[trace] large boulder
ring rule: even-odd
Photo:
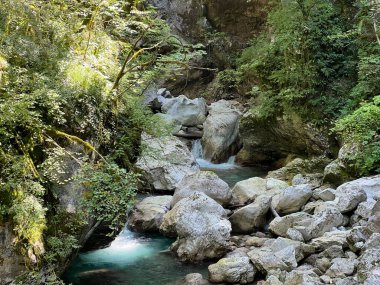
[[[306,226],[295,227],[295,229],[299,231],[304,236],[304,240],[308,241],[316,237],[322,236],[323,234],[343,225],[344,221],[344,217],[339,211],[339,210],[334,207],[326,207],[326,208],[314,214],[313,217],[312,223]]]
[[[371,248],[364,251],[359,258],[357,268],[357,273],[359,284],[364,284],[368,285],[375,284],[380,284],[380,248]]]
[[[345,188],[350,190],[348,191],[354,191],[354,189],[359,189],[359,191],[364,191],[368,199],[373,199],[377,200],[380,196],[380,175],[374,175],[376,176],[365,177],[355,180],[346,183],[337,188],[341,188],[343,193]]]
[[[338,187],[335,192],[335,197],[336,197],[334,201],[339,209],[342,213],[346,213],[355,210],[356,208],[361,202],[366,201],[367,197],[367,191],[370,196],[373,188],[376,190],[376,188],[380,191],[380,176],[376,176],[373,180],[368,178],[362,179],[357,180],[346,183]],[[371,183],[368,186],[367,182]]]
[[[300,210],[307,202],[311,197],[313,193],[310,185],[306,184],[300,184],[302,185],[293,186],[289,187],[273,197],[272,202],[273,207],[278,213],[283,214],[287,214],[296,212]]]
[[[324,170],[324,177],[323,179],[325,183],[330,183],[333,185],[338,186],[350,180],[350,176],[347,172],[345,165],[338,159],[336,159],[327,165]]]
[[[239,182],[233,187],[232,191],[232,197],[231,204],[235,206],[242,205],[246,204],[248,202],[252,202],[259,196],[264,194],[267,195],[272,196],[276,194],[289,187],[287,183],[277,179],[271,178],[265,179],[258,177],[254,177]]]
[[[181,261],[197,261],[221,257],[226,252],[230,235],[231,227],[230,223],[226,218],[226,212],[221,205],[203,193],[199,192],[195,192],[190,196],[179,201],[164,217],[160,229],[162,233],[168,236],[177,236],[177,239],[171,248],[178,256]]]
[[[269,225],[269,230],[277,235],[284,237],[288,237],[288,229],[294,229],[301,233],[305,241],[308,241],[314,238],[322,236],[325,233],[332,230],[337,227],[341,226],[343,224],[344,220],[343,216],[337,208],[333,207],[327,207],[313,215],[301,212],[292,214],[282,217],[278,217],[273,220]]]
[[[258,270],[265,274],[273,270],[282,270],[289,271],[296,268],[298,264],[298,262],[305,258],[309,254],[313,252],[312,248],[300,242],[287,239],[283,238],[279,238],[275,240],[269,240],[265,242],[263,246],[259,248],[255,248],[248,253],[249,257]]]
[[[169,115],[180,122],[185,126],[194,126],[201,125],[205,122],[206,118],[207,111],[207,107],[205,99],[201,98],[197,98],[192,100],[181,94],[180,96],[173,98],[166,99],[163,103],[162,108],[161,106],[162,113]]]
[[[136,164],[137,168],[141,170],[146,188],[155,190],[174,191],[177,185],[185,176],[199,171],[199,167],[191,153],[185,144],[177,138],[173,136],[168,136],[159,138],[155,138],[143,133],[142,138],[143,151]]]
[[[277,217],[269,223],[269,230],[273,233],[279,236],[286,237],[287,235],[288,230],[297,226],[301,225],[307,225],[311,223],[313,219],[313,216],[307,213],[303,212],[299,212],[281,217]]]
[[[334,246],[339,246],[343,248],[344,248],[348,247],[347,238],[349,236],[350,232],[349,230],[345,231],[335,230],[336,231],[332,231],[324,233],[321,237],[313,238],[310,244],[318,251],[322,251],[325,250],[329,247]]]
[[[208,171],[201,171],[196,173],[189,175],[183,178],[181,182],[177,186],[171,204],[171,208],[179,201],[184,198],[188,197],[194,193],[195,191],[202,192],[222,205],[228,205],[231,199],[231,191],[227,183],[218,177],[214,172]]]
[[[204,158],[213,162],[218,163],[226,161],[230,156],[238,151],[240,147],[239,132],[239,121],[242,114],[241,111],[241,105],[235,101],[220,100],[220,101],[213,103],[209,107],[209,114],[204,124],[204,135],[202,139],[203,150]]]
[[[128,219],[128,227],[135,231],[140,232],[153,232],[158,231],[160,226],[162,222],[163,216],[169,211],[170,207],[170,203],[172,199],[172,196],[167,195],[161,196],[148,197],[144,199],[135,206],[130,213]]]
[[[335,258],[330,262],[332,263],[331,267],[327,270],[326,275],[332,278],[336,278],[338,277],[342,278],[353,275],[356,268],[357,263],[356,259],[346,258]]]
[[[321,282],[319,277],[315,270],[316,269],[311,266],[307,265],[303,265],[297,268],[298,269],[293,270],[285,275],[284,285],[322,285],[323,283]]]
[[[266,216],[270,206],[270,197],[264,195],[258,197],[254,202],[248,205],[237,210],[233,213],[229,219],[231,223],[232,231],[238,233],[251,233],[264,227],[267,221]]]
[[[368,231],[372,232],[373,233],[380,232],[380,200],[378,200],[374,206],[372,210],[371,214],[368,220],[368,224],[367,227]]]
[[[335,200],[335,190],[331,188],[318,188],[313,191],[313,198],[318,199],[325,201],[331,201]]]
[[[253,282],[256,271],[254,267],[250,262],[249,257],[231,257],[229,258],[224,258],[213,264],[208,267],[209,275],[209,280],[213,283],[220,283],[243,284],[248,284]]]

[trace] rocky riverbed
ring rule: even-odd
[[[211,170],[213,166],[218,170],[233,166],[233,160],[227,161],[228,157],[237,153],[241,145],[239,123],[243,110],[238,102],[221,100],[208,106],[202,99],[189,99],[185,96],[173,97],[167,89],[161,89],[145,102],[172,126],[172,135],[154,139],[145,133],[142,137],[144,151],[136,163],[142,174],[142,188],[156,194],[140,201],[130,212],[127,227],[141,234],[157,234],[172,239],[169,249],[179,262],[193,265],[209,261],[208,274],[198,274],[203,270],[194,268],[194,272],[171,284],[181,285],[218,284],[296,285],[307,284],[367,285],[380,284],[380,175],[349,181],[349,177],[340,178],[340,169],[332,167],[337,162],[322,156],[307,159],[293,158],[283,167],[260,176],[252,176],[230,185]],[[210,166],[207,171],[198,164]]]
[[[249,284],[255,282],[260,285],[333,284],[345,285],[364,284],[380,284],[380,175],[367,177],[343,183],[331,179],[331,161],[323,156],[307,159],[295,158],[283,167],[269,173],[266,178],[254,177],[238,182],[231,188],[214,173],[194,168],[194,158],[186,146],[186,141],[178,139],[180,133],[174,133],[175,137],[165,144],[165,150],[172,149],[170,153],[160,163],[178,157],[162,167],[162,177],[146,176],[148,182],[164,178],[171,180],[171,169],[185,166],[186,171],[168,187],[162,187],[158,190],[175,190],[173,195],[150,197],[140,202],[130,214],[129,227],[142,232],[154,231],[177,240],[169,247],[182,262],[194,262],[210,260],[216,262],[208,267],[208,280],[202,279],[196,275],[188,276],[176,284],[206,284],[210,283]],[[209,153],[225,152],[233,155],[233,145],[239,146],[239,125],[233,120],[239,120],[237,103],[215,102],[207,109],[211,112],[200,112],[205,125],[198,127],[199,131],[207,129],[207,135],[202,137],[202,143]],[[215,112],[231,115],[231,120],[221,122]],[[142,169],[151,175],[155,166],[140,164]],[[209,155],[208,160],[219,161],[220,155]],[[198,101],[188,102],[193,108]],[[149,162],[150,155],[141,158]],[[185,130],[182,124],[177,129]],[[204,110],[202,104],[197,110]],[[229,129],[226,133],[221,126]],[[193,125],[201,123],[197,120]]]

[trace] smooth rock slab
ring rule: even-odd
[[[250,259],[247,257],[233,257],[229,258],[224,258],[220,260],[215,264],[210,265],[208,268],[209,274],[209,278],[210,282],[215,283],[219,283],[246,284],[253,282],[256,271],[254,267],[250,262]]]
[[[170,203],[172,199],[172,196],[167,195],[165,196],[160,196],[148,197],[144,199],[135,206],[132,210],[128,218],[128,227],[135,231],[140,232],[153,232],[158,231],[160,226],[162,222],[163,216],[169,211],[170,207]]]

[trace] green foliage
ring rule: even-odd
[[[285,113],[288,115],[295,112],[305,121],[316,123],[322,126],[333,126],[338,119],[334,130],[342,137],[343,143],[355,143],[358,147],[348,160],[361,176],[379,172],[379,125],[380,117],[377,103],[380,90],[380,52],[379,33],[376,29],[379,7],[376,1],[341,1],[335,2],[327,0],[291,0],[289,1],[276,1],[277,5],[269,13],[267,23],[269,29],[253,40],[250,46],[243,51],[238,61],[239,69],[243,75],[242,84],[252,89],[249,93],[252,97],[252,115],[259,118],[266,119]]]
[[[219,72],[218,75],[220,82],[227,90],[229,90],[237,88],[241,82],[242,78],[242,73],[239,71],[231,69],[226,69],[226,70]]]
[[[14,198],[13,204],[8,213],[12,215],[15,225],[14,230],[18,239],[18,243],[25,243],[24,249],[32,249],[34,254],[40,255],[44,252],[43,241],[43,232],[46,227],[46,222],[45,215],[46,209],[42,206],[42,201],[38,199],[32,195],[26,195],[21,192],[18,197]]]
[[[14,284],[21,285],[36,285],[40,284],[49,285],[65,285],[65,283],[59,279],[53,268],[49,267],[47,267],[40,271],[32,271],[25,273],[20,276],[16,278]]]
[[[353,143],[357,144],[359,149],[352,155],[351,160],[353,162],[353,166],[359,171],[361,175],[367,175],[380,172],[380,96],[376,96],[372,102],[364,104],[352,113],[338,120],[335,129],[342,137],[345,142]]]
[[[96,220],[105,222],[110,224],[110,228],[116,232],[125,225],[128,208],[133,204],[137,188],[138,177],[136,174],[130,173],[114,164],[102,164],[94,166],[89,165],[81,169],[78,179],[82,186],[88,189],[86,193],[86,197],[83,202],[85,206],[94,217]]]
[[[118,230],[124,220],[128,206],[132,203],[136,189],[137,178],[133,171],[133,163],[140,150],[140,140],[142,131],[157,135],[165,130],[141,102],[141,95],[155,79],[179,73],[188,67],[188,62],[193,56],[202,54],[201,47],[183,43],[171,34],[168,25],[156,16],[153,9],[141,1],[120,0],[90,1],[65,0],[61,1],[23,0],[3,0],[0,7],[0,218],[13,223],[18,246],[26,257],[36,256],[38,266],[49,264],[56,269],[78,247],[78,235],[91,215],[99,221],[109,222],[114,230]],[[81,172],[81,182],[89,186],[85,202],[87,213],[80,212],[64,215],[59,208],[58,190],[68,183],[75,183],[68,163],[70,159],[78,160],[78,168],[86,165]],[[54,278],[48,282],[49,277],[31,273],[26,280],[45,278],[47,284],[54,284]],[[79,155],[69,149],[76,142],[85,148]],[[79,224],[71,223],[70,219],[77,220]]]
[[[350,36],[342,36],[347,30],[345,19],[339,15],[339,11],[331,1],[301,0],[297,1],[293,0],[279,3],[269,14],[268,19],[270,34],[265,33],[254,40],[252,46],[247,48],[243,53],[239,61],[240,69],[249,83],[257,86],[259,91],[255,91],[259,104],[257,108],[263,107],[268,111],[273,111],[265,116],[269,116],[280,113],[285,109],[291,108],[308,117],[313,114],[316,119],[321,119],[325,117],[337,117],[337,112],[345,103],[342,97],[352,87],[350,81],[355,75],[355,47]],[[310,113],[310,109],[319,111]]]
[[[77,238],[74,236],[60,231],[54,236],[49,236],[46,241],[47,253],[44,257],[45,261],[50,264],[55,264],[60,263],[67,260],[69,256],[74,252],[72,251],[80,248]]]

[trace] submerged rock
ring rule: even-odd
[[[209,114],[204,124],[204,134],[202,140],[204,158],[214,163],[218,163],[226,161],[232,155],[237,152],[240,146],[239,135],[239,120],[242,114],[240,113],[241,106],[238,102],[222,100],[211,104],[209,108]]]
[[[231,257],[229,258],[224,258],[213,264],[208,267],[209,275],[209,280],[213,283],[220,283],[243,284],[247,284],[253,282],[256,271],[254,267],[250,262],[249,257]]]
[[[170,203],[172,199],[172,196],[165,195],[167,196],[162,196],[148,197],[140,202],[134,207],[129,215],[127,225],[133,230],[139,232],[153,232],[158,231],[163,219],[164,214],[168,212],[170,207]]]
[[[217,202],[222,205],[228,205],[231,199],[231,191],[227,183],[218,177],[218,175],[212,172],[208,171],[201,171],[184,177],[180,183],[178,184],[174,194],[173,199],[171,203],[171,207],[175,207],[173,206],[182,199],[192,195],[195,191],[202,192]]]
[[[178,138],[172,136],[157,138],[152,137],[143,133],[142,138],[143,151],[136,164],[136,167],[140,169],[143,175],[143,179],[146,183],[145,187],[149,189],[169,191],[174,191],[177,185],[185,176],[199,171],[199,167],[185,143],[181,142]]]
[[[231,227],[230,223],[226,218],[226,212],[221,205],[203,193],[199,192],[195,192],[190,196],[179,201],[164,217],[160,229],[162,233],[168,236],[177,236],[177,239],[171,248],[178,256],[181,261],[198,261],[208,259],[217,258],[224,255],[228,248],[228,242],[230,235]]]

